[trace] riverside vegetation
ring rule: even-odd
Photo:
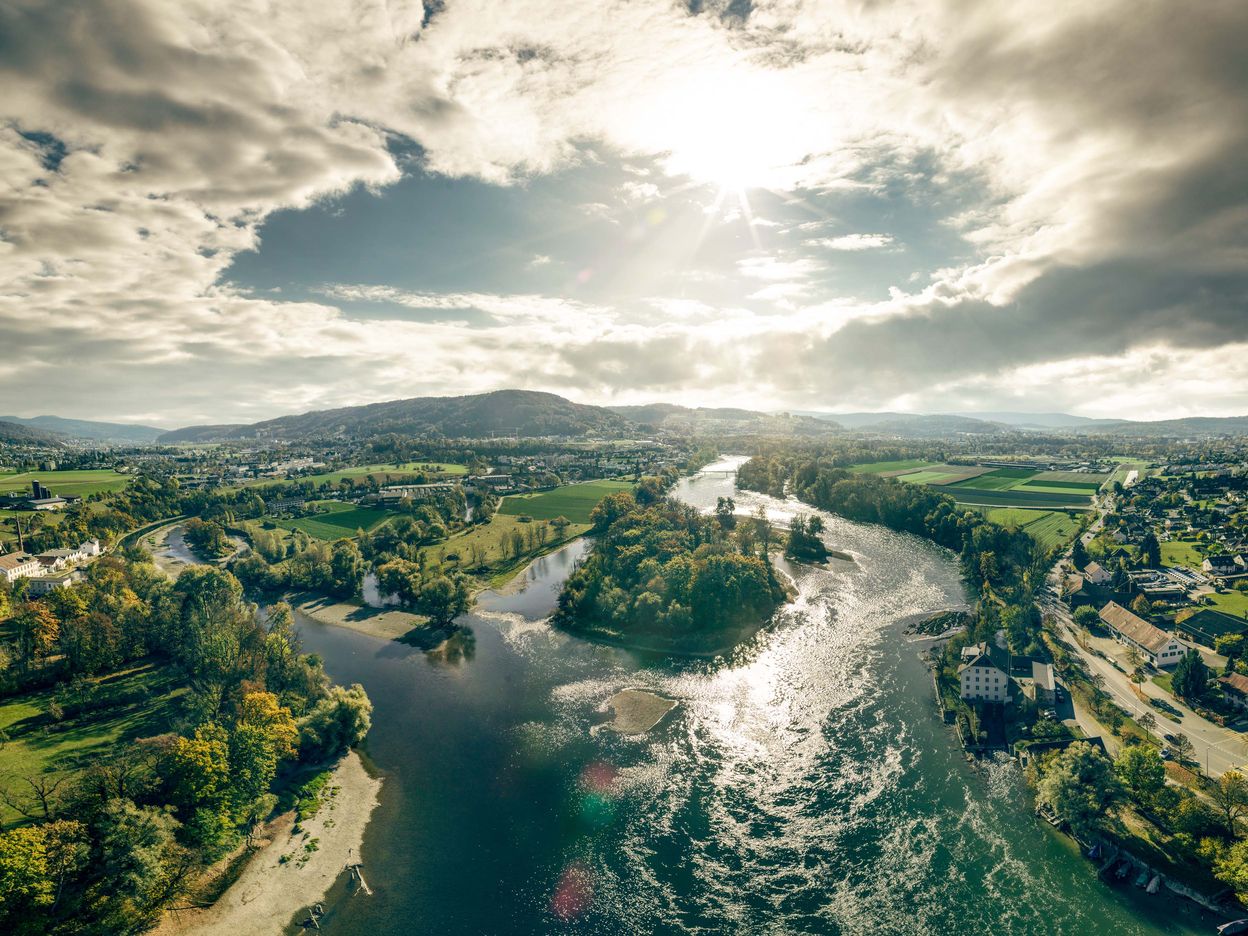
[[[171,582],[138,550],[104,556],[89,566],[84,581],[33,599],[21,579],[15,589],[0,581],[0,679],[6,728],[0,739],[0,795],[7,829],[0,833],[0,930],[11,934],[134,933],[148,929],[170,902],[191,895],[208,865],[248,844],[255,826],[281,807],[279,798],[296,787],[302,764],[324,764],[360,740],[369,729],[371,706],[362,688],[333,686],[316,657],[301,653],[289,608],[279,603],[263,615],[246,600],[237,578],[216,567],[191,567]]]
[[[603,499],[590,515],[595,543],[592,553],[566,581],[552,623],[586,636],[665,652],[706,654],[731,644],[766,620],[785,599],[785,592],[770,558],[772,528],[765,518],[741,521],[728,510],[708,516],[663,494],[675,479],[673,475],[643,479],[634,492],[618,492]]]
[[[1039,803],[1061,817],[1082,841],[1106,838],[1168,876],[1210,894],[1228,886],[1248,905],[1248,778],[1233,770],[1214,780],[1202,778],[1179,764],[1166,765],[1154,734],[1155,724],[1147,714],[1138,723],[1123,712],[1042,620],[1034,596],[1058,550],[1044,548],[1021,529],[1008,530],[959,505],[953,499],[924,488],[866,474],[856,474],[821,461],[816,452],[777,452],[754,458],[739,469],[738,486],[774,494],[787,492],[820,509],[925,537],[959,553],[964,578],[978,596],[966,628],[947,643],[937,662],[938,687],[973,739],[979,736],[979,716],[956,695],[956,672],[960,647],[1003,634],[1012,653],[1052,661],[1075,695],[1121,741],[1122,749],[1113,761],[1091,744],[1078,742],[1030,761],[1026,774]],[[1034,704],[1019,698],[1008,729],[1017,746],[1071,735],[1061,723],[1035,718]],[[1179,669],[1181,679],[1203,683],[1207,677],[1196,653]]]

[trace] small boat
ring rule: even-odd
[[[1248,933],[1248,918],[1244,918],[1226,923],[1217,927],[1217,933],[1221,936],[1236,936],[1236,934],[1241,934]]]
[[[1135,887],[1144,887],[1148,881],[1148,869],[1143,869],[1135,880]]]
[[[1126,878],[1132,867],[1130,862],[1124,860],[1120,863],[1115,872],[1116,879],[1121,880]]]
[[[1146,893],[1151,894],[1156,894],[1160,888],[1161,882],[1161,877],[1159,874],[1155,874],[1149,882],[1146,888]]]

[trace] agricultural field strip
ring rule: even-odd
[[[910,459],[880,462],[867,463],[851,466],[847,470],[852,473],[874,474],[888,476],[936,465],[936,463],[921,459]]]
[[[987,490],[948,484],[940,489],[949,494],[958,502],[978,506],[1027,507],[1050,509],[1070,508],[1075,509],[1088,509],[1091,501],[1085,496],[1012,490]]]
[[[500,513],[512,516],[529,516],[538,520],[551,520],[562,516],[574,523],[586,524],[593,509],[603,497],[621,490],[630,490],[634,485],[628,481],[599,480],[577,484],[563,486],[550,491],[533,494],[511,495],[504,498],[499,509]]]
[[[130,477],[108,469],[85,469],[60,471],[9,473],[0,475],[0,493],[19,491],[28,492],[31,488],[31,481],[37,480],[44,484],[55,495],[76,495],[83,496],[94,493],[119,491],[129,483]]]

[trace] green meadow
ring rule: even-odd
[[[130,480],[129,476],[121,474],[111,469],[84,469],[75,470],[12,472],[0,473],[0,495],[15,491],[30,492],[32,481],[38,480],[55,495],[67,495],[86,496],[97,493],[108,493],[124,489]]]
[[[631,490],[634,486],[631,481],[603,480],[561,486],[550,491],[519,495],[509,495],[503,499],[499,512],[505,515],[518,516],[526,515],[538,520],[551,520],[561,516],[576,524],[588,524],[591,511],[604,496],[623,490]]]

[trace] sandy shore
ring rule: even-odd
[[[293,814],[282,816],[270,830],[270,839],[257,850],[236,882],[208,909],[171,911],[153,933],[163,936],[283,936],[295,913],[322,900],[349,863],[358,861],[366,827],[377,804],[381,781],[368,775],[358,754],[352,751],[335,768],[331,785],[340,788],[332,798],[328,797],[316,816],[304,822],[302,831],[292,836]],[[344,899],[369,900],[369,895],[357,893]],[[316,851],[307,851],[306,845],[316,839]]]
[[[287,595],[288,602],[300,612],[321,623],[352,629],[368,635],[384,639],[396,639],[405,635],[414,628],[425,626],[429,621],[423,616],[400,610],[375,608],[334,601],[330,597],[308,594]]]
[[[678,701],[665,698],[649,691],[629,688],[620,691],[608,699],[606,704],[613,717],[611,721],[605,723],[603,727],[625,734],[642,734],[652,729],[672,710],[678,706]]]

